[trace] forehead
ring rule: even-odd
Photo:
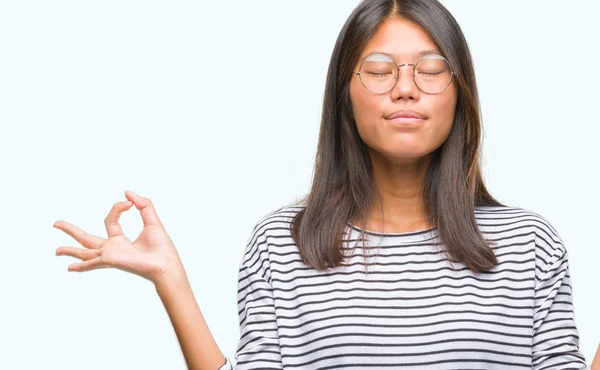
[[[402,60],[413,61],[427,54],[441,54],[441,52],[435,43],[423,29],[415,23],[403,18],[396,17],[385,20],[379,27],[365,47],[361,55],[361,59],[373,53],[382,53],[390,56],[396,61]]]

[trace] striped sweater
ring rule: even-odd
[[[345,264],[328,272],[321,272],[304,265],[289,230],[291,219],[303,206],[298,204],[281,208],[264,216],[253,229],[239,267],[238,286],[238,304],[240,336],[235,355],[235,369],[385,369],[585,369],[585,358],[579,348],[579,334],[575,321],[567,251],[558,233],[546,219],[537,213],[517,207],[477,207],[474,214],[484,238],[497,242],[493,249],[500,263],[488,272],[476,275],[459,262],[451,263],[445,256],[435,228],[409,233],[376,233],[365,230],[368,241],[365,248],[353,248],[361,230],[356,226],[348,223],[343,244],[346,257]],[[363,262],[365,253],[370,264],[365,275]]]

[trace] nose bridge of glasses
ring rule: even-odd
[[[409,83],[416,83],[416,81],[414,81],[414,76],[416,69],[416,64],[406,63],[402,63],[404,64],[398,64],[397,66],[398,74],[396,77],[396,81],[395,85],[399,85],[401,76],[400,68],[404,66],[408,66],[413,68],[411,72],[408,76],[409,80]]]
[[[416,64],[406,63],[402,64],[399,64],[397,65],[398,73],[400,73],[400,68],[404,66],[408,66],[412,67],[412,72],[414,73],[416,66]]]

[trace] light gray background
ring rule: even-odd
[[[238,335],[236,296],[237,270],[248,235],[261,216],[307,192],[312,172],[326,72],[335,38],[357,1],[114,1],[0,1],[0,188],[2,245],[0,339],[0,369],[183,369],[185,364],[169,320],[151,282],[112,268],[76,274],[66,270],[75,259],[53,255],[58,245],[79,245],[52,225],[58,219],[66,220],[105,238],[103,220],[114,203],[123,199],[126,188],[152,199],[184,262],[200,306],[222,351],[233,360]],[[474,58],[484,121],[484,173],[491,192],[503,202],[539,212],[554,225],[566,244],[570,257],[576,315],[583,351],[590,362],[600,339],[599,301],[598,167],[599,9],[596,1],[492,1],[445,0],[467,37]],[[142,228],[139,214],[134,208],[121,217],[126,234],[133,240]]]

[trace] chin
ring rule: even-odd
[[[427,156],[430,152],[419,150],[413,150],[407,149],[402,151],[395,148],[395,150],[389,150],[379,151],[379,154],[383,157],[391,161],[399,160],[400,161],[413,160],[417,160],[420,158]]]

